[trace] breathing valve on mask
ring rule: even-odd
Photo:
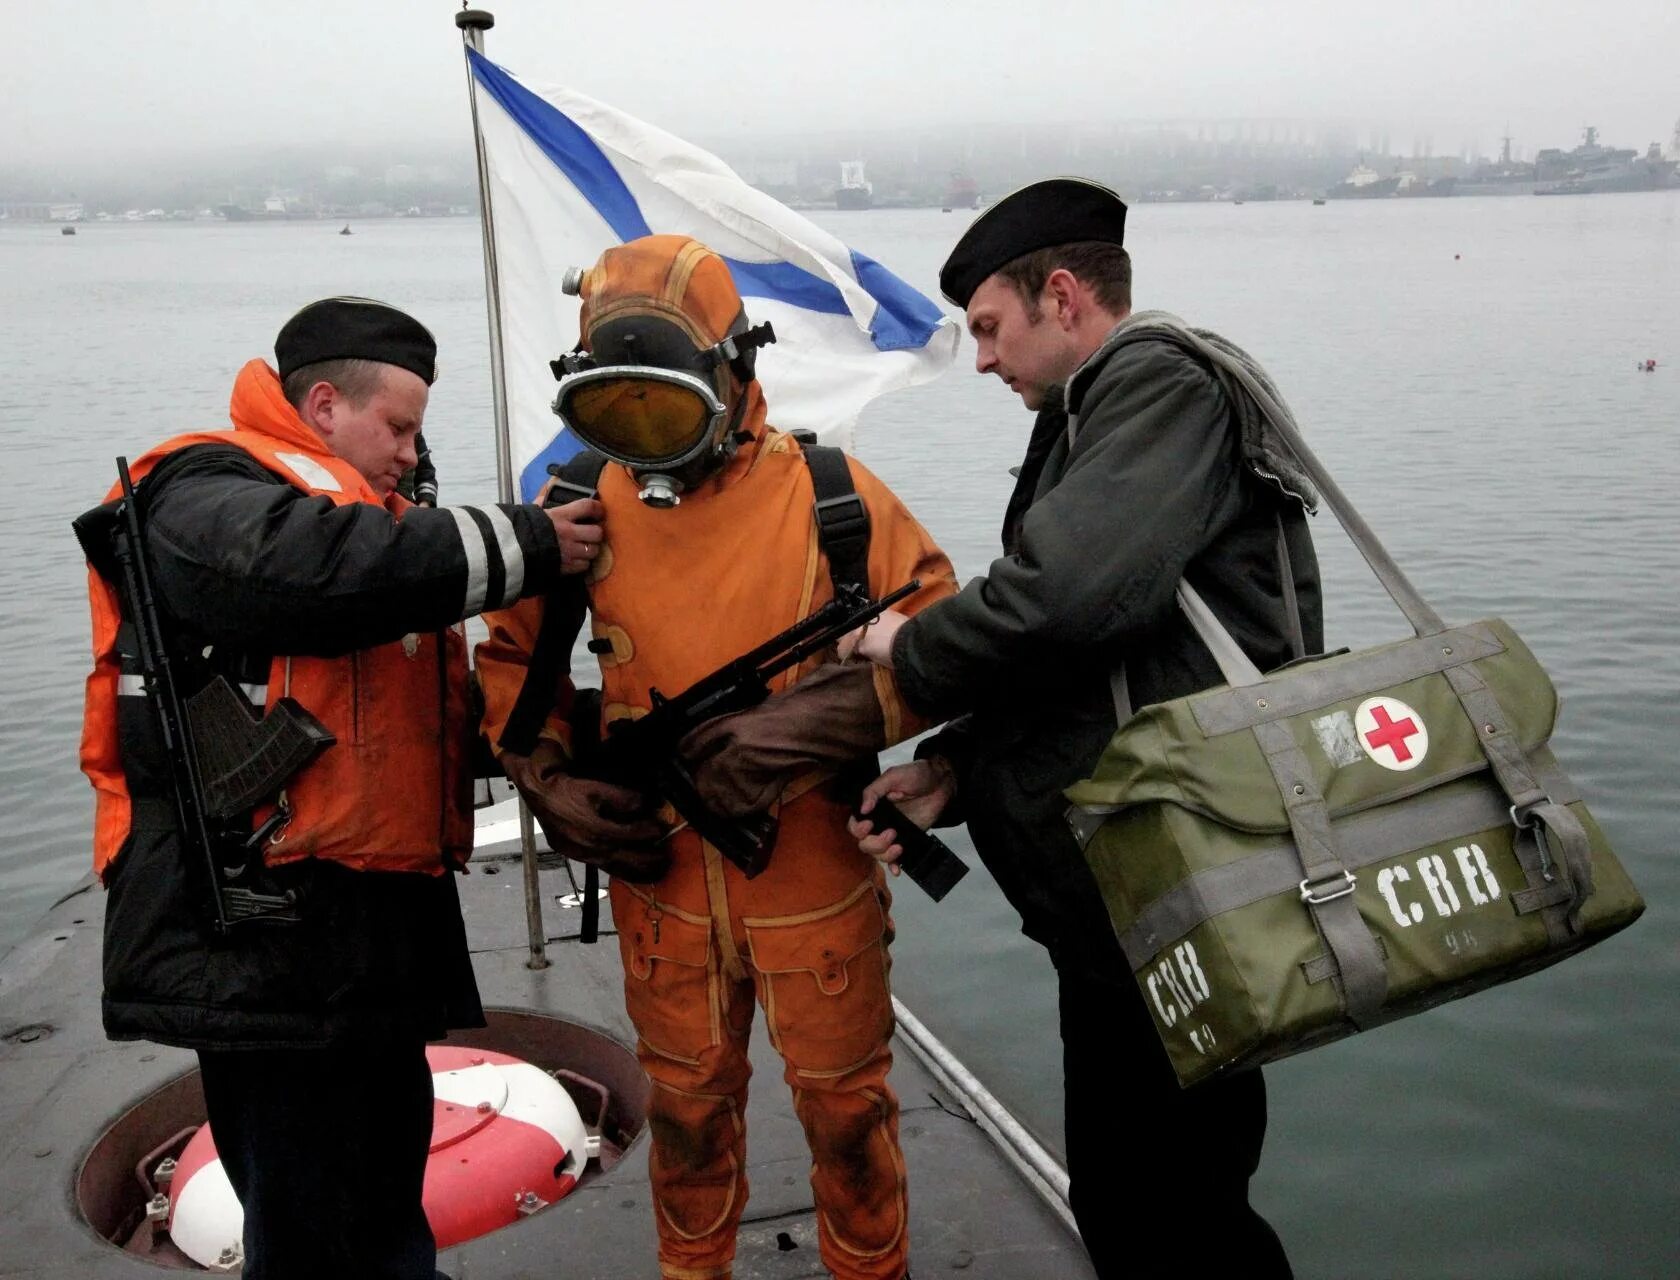
[[[670,509],[680,504],[681,483],[674,477],[660,473],[637,474],[636,478],[642,485],[638,492],[638,499],[646,505],[659,509]]]

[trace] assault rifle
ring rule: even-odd
[[[731,819],[714,814],[700,797],[692,775],[677,751],[687,733],[713,718],[755,707],[770,697],[770,680],[865,624],[920,588],[919,580],[914,580],[876,600],[855,586],[840,586],[835,599],[792,627],[714,671],[674,698],[651,690],[652,710],[641,718],[610,721],[603,741],[579,763],[583,774],[635,788],[653,787],[708,842],[751,878],[763,871],[773,851],[778,823],[769,813]],[[938,840],[904,817],[890,801],[878,800],[871,816],[878,829],[895,828],[903,852],[898,865],[937,902],[967,873],[968,867]]]
[[[152,589],[143,524],[126,458],[116,459],[123,497],[112,549],[119,566],[125,607],[136,634],[143,681],[167,757],[180,839],[209,879],[210,926],[216,935],[225,936],[233,925],[251,920],[299,921],[296,893],[268,894],[234,883],[262,862],[261,847],[291,816],[284,804],[253,833],[239,832],[236,826],[252,808],[275,797],[290,778],[336,738],[293,699],[283,698],[259,721],[239,694],[219,673],[189,698],[183,699]],[[224,866],[227,853],[239,860]]]

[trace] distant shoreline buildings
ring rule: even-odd
[[[1498,160],[1485,161],[1463,171],[1444,171],[1433,177],[1415,167],[1398,168],[1387,178],[1362,163],[1341,183],[1323,193],[1328,198],[1356,198],[1425,196],[1548,195],[1593,194],[1659,190],[1680,187],[1677,158],[1665,158],[1659,143],[1652,142],[1642,156],[1634,149],[1618,149],[1600,144],[1596,127],[1584,127],[1581,143],[1570,151],[1554,148],[1541,149],[1530,163],[1514,159],[1510,136],[1505,137]]]
[[[1642,151],[1603,145],[1590,125],[1573,149],[1541,148],[1526,156],[1505,136],[1497,157],[1482,157],[1472,145],[1456,156],[1434,156],[1429,138],[1413,139],[1411,156],[1397,155],[1383,133],[1360,137],[1313,122],[1209,120],[1136,124],[961,126],[889,133],[813,134],[698,140],[725,159],[749,182],[795,208],[975,208],[1049,172],[1078,172],[1110,183],[1131,201],[1152,202],[1323,200],[1459,196],[1587,194],[1680,187],[1680,122],[1667,152],[1654,141]],[[443,161],[319,165],[318,159],[273,159],[261,178],[251,175],[252,159],[241,157],[242,173],[171,177],[103,175],[76,180],[0,176],[0,220],[41,222],[354,220],[398,216],[472,216],[479,205],[471,156],[455,156]]]

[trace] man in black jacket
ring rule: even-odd
[[[906,621],[890,615],[865,632],[857,652],[894,670],[908,703],[931,718],[959,717],[919,748],[916,762],[887,771],[865,796],[893,795],[911,820],[946,824],[966,820],[981,857],[1057,967],[1064,1055],[1066,1135],[1073,1212],[1099,1275],[1138,1274],[1149,1258],[1198,1274],[1288,1275],[1282,1244],[1246,1199],[1265,1129],[1264,1083],[1258,1070],[1181,1091],[1112,931],[1097,888],[1065,821],[1063,789],[1088,775],[1117,724],[1114,673],[1123,669],[1133,706],[1176,698],[1222,682],[1214,660],[1173,605],[1176,583],[1188,578],[1263,670],[1288,660],[1296,644],[1321,647],[1317,568],[1300,501],[1245,458],[1242,426],[1214,373],[1173,342],[1129,333],[1131,261],[1122,246],[1125,206],[1111,190],[1080,179],[1052,179],[1016,191],[972,223],[941,271],[942,291],[965,310],[980,373],[996,373],[1038,416],[1004,521],[1004,555],[959,594]],[[867,820],[852,825],[866,851],[891,860],[893,831],[873,832]],[[1288,547],[1298,611],[1288,609],[1277,550],[1280,534]]]
[[[334,740],[255,807],[211,824],[215,861],[254,893],[295,896],[295,917],[239,922],[220,937],[205,906],[213,897],[202,857],[191,857],[178,825],[174,788],[117,555],[125,528],[115,492],[75,523],[89,562],[96,667],[88,683],[81,763],[96,791],[95,867],[106,886],[103,1013],[107,1034],[196,1049],[217,1153],[244,1208],[244,1273],[248,1278],[350,1275],[432,1280],[436,1249],[420,1203],[432,1118],[432,1085],[423,1042],[483,1021],[452,875],[472,852],[470,722],[462,619],[546,589],[589,563],[602,536],[598,503],[405,510],[391,495],[414,450],[435,370],[432,335],[404,312],[363,298],[312,303],[287,322],[275,344],[277,368],[252,359],[234,382],[230,429],[176,437],[133,463],[158,622],[183,698],[222,676],[258,716],[292,697]]]

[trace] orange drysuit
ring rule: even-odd
[[[811,1176],[823,1262],[840,1280],[899,1280],[908,1267],[907,1200],[894,1094],[887,1081],[893,1020],[889,988],[890,898],[879,865],[860,852],[845,828],[850,806],[809,777],[789,784],[779,805],[780,834],[768,868],[750,881],[686,826],[670,836],[671,870],[653,885],[609,884],[623,961],[627,1009],[638,1033],[640,1061],[654,1085],[650,1102],[651,1166],[662,1275],[670,1280],[730,1277],[737,1228],[746,1200],[744,1121],[753,1000],[761,1004],[814,1159]],[[666,510],[644,506],[630,470],[613,463],[600,476],[606,543],[589,575],[592,635],[600,652],[604,720],[646,713],[652,688],[675,695],[722,664],[807,616],[833,596],[828,564],[819,546],[812,483],[797,440],[767,427],[764,401],[757,381],[747,384],[741,426],[749,438],[723,469]],[[956,590],[951,565],[912,516],[872,474],[851,460],[851,477],[870,514],[869,588],[876,596],[918,577],[923,589],[899,607],[910,613]],[[476,652],[491,742],[498,741],[525,674],[544,602],[533,600],[485,617],[491,636]],[[889,743],[926,729],[904,709],[891,674],[877,668],[875,686]],[[778,678],[783,689],[816,667],[819,658]],[[557,712],[544,734],[565,741],[568,732]]]

